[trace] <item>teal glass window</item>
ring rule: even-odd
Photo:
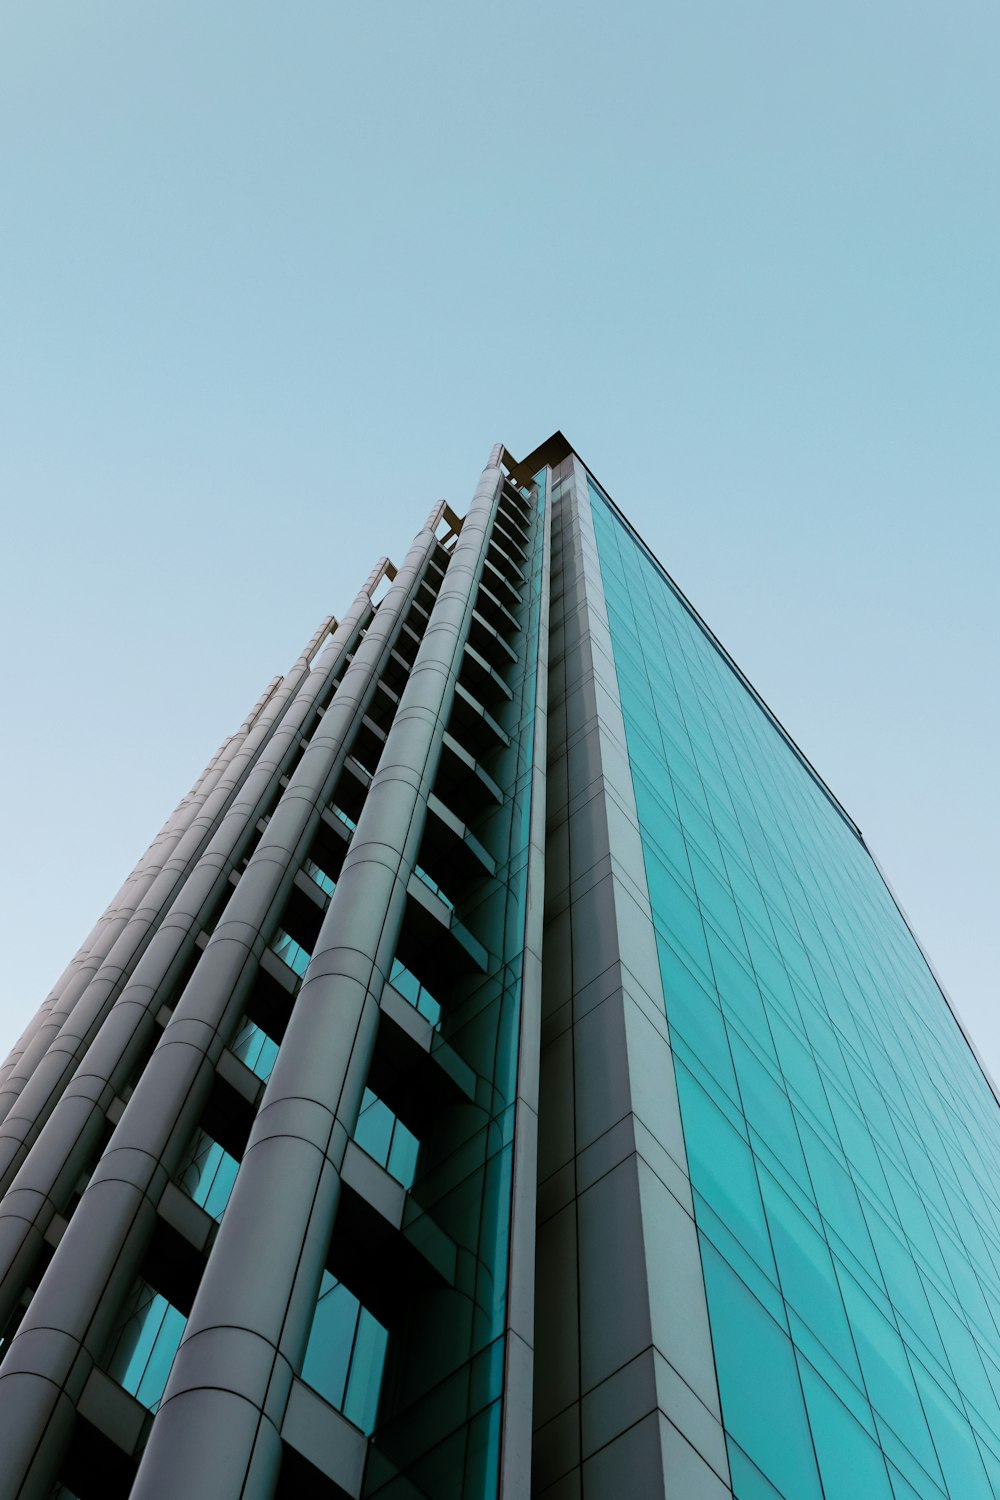
[[[398,992],[435,1026],[439,1025],[442,1013],[440,1004],[416,976],[397,958],[393,962],[390,974],[390,982]]]
[[[432,876],[419,865],[415,865],[414,872],[418,877],[452,912],[455,908],[454,903]]]
[[[253,1022],[245,1017],[232,1046],[233,1053],[245,1063],[248,1068],[265,1082],[269,1077],[278,1054],[278,1044]]]
[[[812,1368],[803,1359],[800,1369],[804,1393],[823,1483],[826,1500],[889,1500],[894,1499],[885,1459],[876,1441],[857,1421],[846,1406]]]
[[[345,1286],[325,1271],[303,1363],[302,1379],[365,1433],[374,1431],[388,1336],[387,1331]]]
[[[303,870],[315,883],[318,887],[328,895],[332,895],[335,889],[335,882],[313,859],[306,859],[303,865]]]
[[[198,1205],[202,1207],[215,1219],[221,1219],[234,1185],[239,1163],[203,1130],[197,1130],[187,1164],[180,1175],[180,1185]]]
[[[366,1088],[358,1121],[354,1134],[356,1143],[403,1185],[408,1190],[415,1179],[420,1142],[372,1090]]]
[[[270,946],[273,952],[284,962],[300,977],[305,974],[311,955],[308,951],[285,931],[279,928]]]
[[[720,1391],[728,1431],[743,1450],[783,1495],[802,1500],[823,1500],[816,1463],[792,1342],[721,1256],[703,1242],[703,1262],[709,1305],[713,1312],[712,1335],[718,1363]]]
[[[107,1366],[108,1372],[127,1391],[152,1411],[157,1410],[186,1322],[186,1317],[164,1297],[145,1282],[139,1282],[131,1300],[127,1314],[114,1340]]]

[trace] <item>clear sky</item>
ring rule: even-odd
[[[864,830],[995,1074],[1000,1074],[997,574],[1000,455],[1000,10],[994,0],[684,0],[551,2],[268,0],[10,0],[0,8],[0,488],[3,505],[3,818],[0,1051],[5,1051],[162,821],[271,676],[289,664],[324,613],[343,609],[380,551],[399,557],[438,495],[463,511],[494,440],[521,455],[561,426],[719,635]]]

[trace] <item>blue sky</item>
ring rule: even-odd
[[[523,453],[561,426],[695,603],[862,827],[994,1072],[1000,1073],[997,1009],[997,617],[1000,346],[1000,12],[991,0],[699,3],[291,3],[18,3],[0,11],[0,490],[7,515],[2,588],[5,824],[0,1049],[5,1051],[152,834],[270,677],[288,665],[323,614],[343,608],[381,550],[399,556],[438,495],[463,510],[493,441]]]

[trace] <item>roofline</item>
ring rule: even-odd
[[[522,483],[527,481],[544,466],[555,466],[571,454],[580,461],[622,523],[666,580],[682,604],[726,662],[862,845],[900,916],[995,1099],[1000,1103],[1000,1090],[899,899],[880,862],[859,829],[826,783],[661,563],[561,431],[557,431],[518,464],[506,454],[509,466]]]
[[[571,454],[579,460],[621,522],[657,569],[714,648],[720,655],[857,839],[867,848],[862,832],[828,785],[670,574],[666,568],[611,497],[581,456],[561,431],[557,430],[523,460],[515,461],[505,449],[505,457],[512,472],[519,481],[526,484],[541,467],[556,466]]]

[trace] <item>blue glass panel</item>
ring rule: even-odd
[[[357,1144],[407,1188],[411,1187],[414,1181],[420,1142],[393,1113],[385,1103],[370,1090],[366,1088],[354,1137]]]
[[[739,1445],[782,1494],[801,1500],[823,1500],[791,1342],[719,1254],[702,1241],[703,1262],[726,1427]]]
[[[428,872],[419,865],[415,865],[414,872],[423,883],[435,894],[439,897],[450,910],[454,910],[454,903]]]
[[[800,1362],[800,1373],[823,1482],[825,1500],[893,1500],[885,1459],[878,1445],[854,1419],[848,1409],[825,1383],[805,1362]]]
[[[302,866],[304,871],[327,895],[332,895],[335,889],[335,882],[313,859],[307,859]]]
[[[162,1396],[173,1360],[186,1324],[186,1318],[162,1296],[145,1283],[140,1283],[133,1298],[131,1310],[114,1343],[108,1365],[108,1373],[144,1405],[155,1411]]]
[[[239,1163],[204,1131],[199,1131],[196,1136],[188,1164],[181,1176],[181,1185],[194,1201],[214,1218],[221,1218],[235,1182]]]
[[[286,932],[279,928],[270,946],[272,950],[284,962],[300,977],[304,975],[311,955],[307,950]]]
[[[349,1290],[325,1271],[303,1363],[302,1379],[366,1433],[374,1430],[387,1341],[387,1332]]]
[[[752,1153],[722,1113],[683,1067],[677,1066],[677,1081],[682,1107],[689,1163],[700,1194],[765,1273],[773,1279],[777,1279]]]
[[[439,1025],[441,1018],[441,1005],[409,969],[407,969],[397,957],[393,962],[390,974],[390,981],[396,990],[402,995],[435,1026]]]
[[[788,1500],[781,1495],[730,1437],[728,1444],[728,1451],[733,1491],[735,1500]]]
[[[388,1337],[387,1332],[363,1306],[359,1311],[358,1321],[343,1408],[346,1417],[365,1432],[371,1432],[375,1425]]]
[[[232,1052],[245,1063],[248,1068],[264,1081],[269,1077],[278,1054],[278,1045],[252,1021],[245,1020],[232,1045]]]
[[[915,1359],[913,1365],[914,1376],[949,1493],[965,1500],[995,1500],[994,1492],[989,1482],[976,1439],[965,1412],[948,1399],[940,1387]]]
[[[780,1379],[799,1361],[807,1403],[788,1397],[813,1441],[828,1500],[851,1491],[902,1500],[1000,1494],[1000,1119],[992,1092],[857,832],[641,542],[593,483],[590,497],[624,719],[698,1222],[705,1242],[710,1317],[737,1495],[806,1494],[813,1480],[782,1471],[744,1378],[746,1348],[729,1327],[758,1323]]]

